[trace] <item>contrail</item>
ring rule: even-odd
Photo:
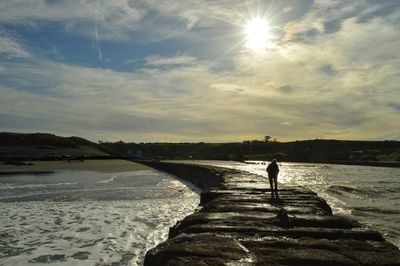
[[[99,0],[96,1],[95,12],[95,43],[98,55],[98,60],[101,61],[103,60],[103,56],[102,53],[98,40],[98,29],[97,25],[98,15],[98,10]]]
[[[100,46],[98,40],[98,36],[97,21],[95,23],[95,42],[98,55],[99,62],[100,60],[101,62],[103,58],[101,48],[100,50]]]

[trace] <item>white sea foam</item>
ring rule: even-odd
[[[97,183],[109,183],[114,181],[117,176],[115,175],[111,176],[109,179],[103,180],[96,182]]]
[[[147,171],[140,174],[134,173],[121,173],[114,175],[113,181],[98,183],[107,180],[104,175],[98,173],[78,172],[68,173],[78,175],[83,181],[70,190],[68,185],[52,187],[25,187],[20,191],[9,192],[6,202],[0,202],[0,265],[26,265],[33,263],[51,265],[109,265],[113,262],[117,265],[141,265],[146,251],[167,238],[169,227],[193,211],[199,203],[199,196],[191,191],[187,186],[173,179],[168,175],[154,171]],[[19,193],[31,193],[30,201],[21,201]],[[5,199],[4,195],[0,194],[0,200]],[[69,176],[65,172],[59,174]],[[70,194],[78,196],[73,198]],[[29,182],[29,178],[23,178]],[[101,177],[95,178],[96,174]]]

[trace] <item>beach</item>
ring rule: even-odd
[[[38,161],[26,162],[25,161],[26,165],[12,165],[0,164],[0,171],[36,171],[67,170],[83,170],[101,172],[105,173],[118,172],[139,171],[152,169],[141,164],[125,160],[115,159],[109,159],[107,160],[87,160],[81,161],[77,160],[65,161]]]

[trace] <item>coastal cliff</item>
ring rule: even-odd
[[[272,199],[264,177],[236,170],[208,166],[155,162],[145,163],[156,169],[170,173],[197,186],[202,189],[200,205],[197,211],[170,228],[169,239],[147,252],[144,266],[161,265],[400,265],[400,252],[398,248],[385,240],[379,232],[365,227],[356,221],[344,217],[333,215],[330,206],[314,192],[300,187],[280,187],[279,199]]]

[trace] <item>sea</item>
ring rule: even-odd
[[[0,175],[0,265],[126,265],[142,265],[146,251],[163,241],[167,238],[169,227],[173,226],[177,221],[194,212],[199,203],[199,190],[191,185],[165,173],[154,170],[149,170],[130,172],[102,173],[90,171],[62,170],[50,174],[25,175]],[[400,247],[400,168],[394,168],[322,164],[288,163],[280,163],[279,182],[284,185],[302,186],[310,189],[326,199],[336,215],[350,216],[367,226],[380,231],[387,240]],[[245,163],[226,161],[186,161],[192,163],[232,168],[266,176],[265,168],[268,162],[256,161]]]

